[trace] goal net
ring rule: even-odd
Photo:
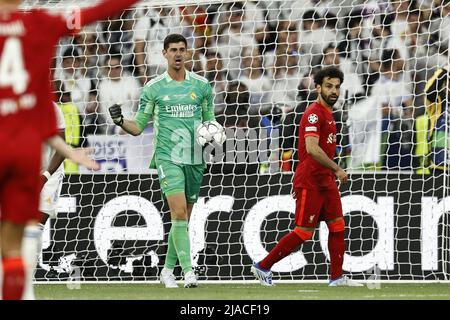
[[[65,163],[66,174],[57,217],[47,222],[36,281],[74,280],[91,281],[155,281],[164,263],[170,227],[170,213],[161,193],[156,172],[148,168],[153,149],[154,128],[151,122],[140,137],[125,135],[109,120],[108,107],[121,102],[125,118],[131,118],[136,112],[142,87],[152,79],[166,71],[166,61],[161,52],[163,39],[170,33],[182,33],[189,43],[187,69],[207,79],[213,88],[216,119],[226,128],[227,140],[222,149],[207,147],[204,152],[208,163],[199,199],[194,208],[189,225],[192,258],[200,281],[253,280],[250,271],[251,262],[261,260],[283,235],[293,229],[295,202],[292,196],[293,173],[298,162],[297,147],[298,126],[305,108],[317,98],[313,77],[320,68],[331,65],[339,67],[345,78],[333,113],[338,128],[336,161],[350,173],[349,183],[340,186],[346,225],[346,251],[343,270],[359,280],[446,280],[449,275],[448,175],[443,174],[448,155],[448,115],[446,111],[448,90],[448,48],[450,36],[450,3],[445,0],[392,1],[324,0],[268,1],[142,1],[122,14],[86,27],[77,35],[62,40],[56,50],[53,76],[58,103],[65,116],[67,141],[75,146],[95,147],[94,157],[102,164],[100,172],[92,173],[69,162]],[[310,241],[274,266],[274,280],[327,280],[328,272],[327,226],[322,221]],[[74,5],[87,5],[90,1],[29,0],[24,2],[24,7],[42,6],[51,10],[65,10]]]

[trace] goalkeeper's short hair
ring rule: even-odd
[[[167,50],[170,44],[173,43],[183,42],[187,49],[187,41],[185,37],[183,35],[179,34],[169,34],[164,40],[164,50]]]

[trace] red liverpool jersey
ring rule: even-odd
[[[27,12],[19,11],[0,13],[0,125],[2,134],[12,137],[20,130],[26,129],[31,134],[35,134],[43,140],[57,133],[55,116],[52,103],[53,99],[50,83],[50,72],[51,62],[55,52],[55,46],[62,35],[69,32],[66,21],[62,15],[51,15],[42,10],[32,10]]]
[[[307,153],[305,139],[308,136],[315,136],[319,138],[319,146],[327,155],[330,159],[334,159],[336,148],[336,125],[331,111],[317,102],[313,102],[305,111],[302,117],[300,124],[298,147],[299,163],[296,170],[294,178],[294,189],[305,188],[305,189],[324,190],[336,187],[335,176],[333,171],[325,167],[312,158],[313,157]]]
[[[55,116],[52,103],[54,99],[51,88],[50,75],[50,70],[52,59],[55,53],[55,46],[60,38],[64,35],[76,32],[84,25],[91,23],[97,20],[119,12],[138,1],[136,0],[104,0],[95,6],[79,9],[74,8],[67,16],[59,13],[51,14],[44,10],[33,9],[28,11],[8,10],[0,11],[0,135],[12,139],[17,131],[26,129],[29,134],[36,135],[44,140],[57,133]]]

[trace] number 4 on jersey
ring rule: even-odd
[[[28,86],[29,76],[24,66],[24,61],[23,57],[21,41],[17,38],[9,38],[5,40],[3,52],[0,57],[0,87],[12,87],[14,93],[18,95],[24,93]]]

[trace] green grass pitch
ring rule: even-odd
[[[379,288],[361,287],[337,287],[331,288],[324,284],[297,283],[289,284],[277,284],[273,287],[263,287],[258,284],[210,284],[200,283],[199,288],[183,289],[180,282],[180,289],[165,289],[161,284],[81,284],[78,289],[69,289],[66,284],[39,284],[35,286],[36,299],[41,300],[129,300],[237,300],[241,299],[250,300],[355,300],[450,300],[450,283],[397,284],[385,283],[378,284]]]

